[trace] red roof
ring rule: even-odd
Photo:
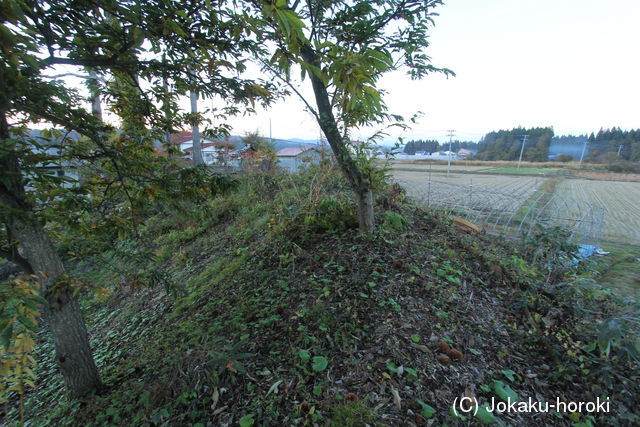
[[[170,137],[171,142],[177,143],[181,143],[185,142],[190,141],[193,139],[193,135],[191,131],[181,131],[181,132],[173,134]]]

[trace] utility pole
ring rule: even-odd
[[[586,147],[588,142],[588,138],[586,139],[585,139],[581,155],[579,163],[579,167],[581,167],[582,162],[586,151]]]
[[[521,168],[520,167],[521,162],[524,148],[528,135],[524,134],[526,135],[523,135],[523,139],[520,153],[518,162],[517,169]]]
[[[618,145],[617,156],[618,157],[620,156],[621,150],[624,145],[623,144],[619,144],[621,145]]]
[[[197,106],[198,97],[197,90],[193,87],[190,91],[191,112],[193,116],[192,131],[192,164],[196,166],[205,164],[202,154],[202,150],[201,141],[198,123],[198,104]]]
[[[448,130],[449,141],[448,160],[447,176],[448,176],[450,172],[451,156],[452,143],[452,139],[455,134],[455,130],[451,129],[452,130]]]
[[[89,75],[88,84],[90,94],[91,106],[91,114],[95,117],[101,121],[103,121],[102,111],[101,104],[101,98],[99,90],[98,80],[98,76],[94,68],[88,68]]]

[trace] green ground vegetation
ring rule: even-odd
[[[631,297],[640,301],[640,247],[615,242],[603,241],[600,246],[611,254],[602,257],[597,259],[597,279],[601,284],[614,290],[622,296]]]
[[[487,414],[485,410],[465,421],[517,425],[591,425],[635,423],[640,420],[636,403],[640,382],[638,377],[637,308],[600,287],[589,266],[567,267],[566,258],[574,249],[559,229],[536,235],[524,246],[515,246],[486,235],[462,233],[449,216],[411,205],[398,185],[381,186],[376,198],[377,233],[360,235],[351,191],[336,169],[324,164],[297,175],[258,173],[232,179],[233,185],[197,198],[177,197],[154,204],[134,233],[112,237],[93,250],[81,234],[60,234],[57,241],[72,275],[101,292],[81,291],[95,356],[105,387],[78,401],[67,400],[53,361],[53,348],[46,331],[39,332],[36,349],[35,387],[21,397],[11,393],[3,409],[3,425],[18,424],[21,408],[28,425],[325,425],[344,426],[428,424],[453,425],[462,421],[450,409],[456,397],[471,392],[481,404],[513,395],[519,400],[560,397],[572,401],[610,397],[612,410],[609,414]]]
[[[515,167],[499,167],[497,168],[492,168],[481,171],[487,173],[493,173],[511,175],[552,175],[559,170],[555,168],[549,168],[523,167],[519,168]]]

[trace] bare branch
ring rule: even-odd
[[[273,75],[290,87],[303,102],[309,110],[314,116],[317,120],[321,119],[316,111],[309,103],[306,99],[297,89],[290,81],[282,77],[278,71],[276,70],[264,60],[260,60],[264,67],[268,69],[273,73]]]

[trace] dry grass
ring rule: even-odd
[[[624,173],[619,173],[600,171],[580,170],[576,170],[573,175],[583,178],[595,180],[612,181],[621,181],[636,182],[640,182],[640,174]]]

